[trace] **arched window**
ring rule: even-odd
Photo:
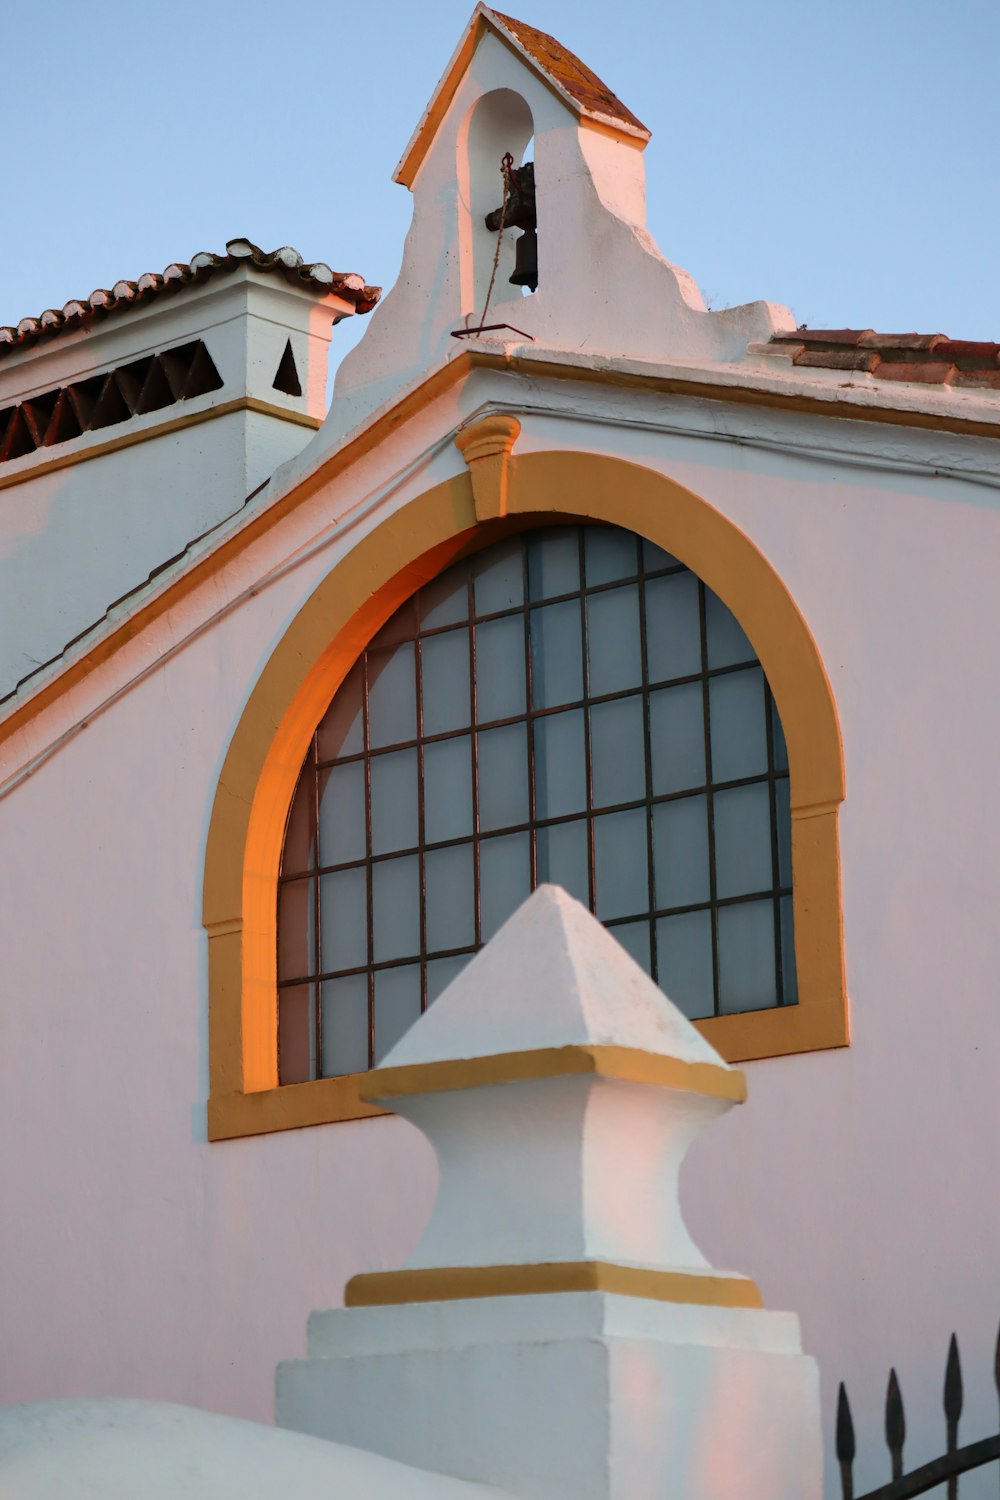
[[[722,601],[677,559],[628,531],[605,525],[569,525],[523,532],[460,561],[405,603],[371,642],[340,688],[312,738],[287,822],[278,893],[278,1060],[282,1084],[363,1071],[375,1063],[539,882],[554,880],[586,903],[691,1018],[793,1005],[797,999],[792,927],[789,780],[783,736],[767,682],[750,643]]]

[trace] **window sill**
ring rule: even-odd
[[[216,1141],[373,1117],[389,1113],[361,1099],[360,1084],[367,1074],[355,1074],[210,1099],[208,1107],[208,1139]],[[839,995],[832,1004],[799,1005],[711,1018],[694,1024],[727,1062],[734,1063],[845,1046],[849,1043],[847,1017]]]

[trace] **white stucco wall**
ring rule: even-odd
[[[529,396],[508,379],[482,372],[317,495],[2,748],[0,923],[5,1017],[0,1079],[4,1137],[0,1401],[114,1393],[180,1401],[267,1420],[276,1361],[303,1353],[308,1310],[337,1303],[349,1274],[399,1263],[418,1236],[431,1202],[434,1174],[426,1146],[403,1121],[375,1119],[211,1145],[205,1139],[207,1020],[206,940],[199,921],[205,840],[219,769],[249,690],[293,615],[342,552],[373,520],[461,466],[446,437],[458,419],[490,399],[531,399],[518,449],[591,448],[654,466],[706,498],[747,532],[782,574],[820,645],[836,694],[844,736],[848,791],[841,817],[844,910],[854,1043],[850,1049],[749,1064],[750,1102],[695,1147],[683,1183],[688,1223],[711,1262],[754,1276],[768,1305],[801,1314],[805,1349],[819,1358],[829,1421],[839,1378],[847,1379],[860,1429],[859,1485],[882,1477],[881,1402],[888,1365],[895,1364],[906,1392],[912,1463],[937,1451],[940,1382],[948,1332],[957,1328],[966,1360],[968,1438],[994,1417],[988,1374],[997,1313],[995,1270],[1000,1221],[991,1163],[1000,1124],[1000,1038],[995,995],[1000,936],[992,914],[1000,878],[1000,797],[993,772],[1000,711],[993,688],[997,490],[931,471],[989,462],[988,442],[664,398],[535,383]],[[301,561],[235,607],[231,603],[302,548]],[[392,480],[416,451],[434,454],[401,483]],[[106,713],[99,704],[144,672]],[[86,719],[48,759],[47,748]]]

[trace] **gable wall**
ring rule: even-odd
[[[399,1263],[417,1236],[433,1191],[434,1168],[424,1143],[400,1120],[364,1121],[209,1145],[204,1137],[207,1084],[206,941],[199,919],[205,839],[220,767],[249,690],[293,615],[344,549],[381,514],[462,468],[448,432],[486,400],[526,396],[512,379],[488,375],[453,393],[296,511],[4,747],[0,835],[7,853],[0,896],[6,1020],[0,1079],[6,1154],[0,1246],[7,1348],[0,1401],[78,1393],[150,1395],[268,1419],[274,1362],[303,1351],[307,1311],[337,1301],[347,1275]],[[906,1388],[914,1464],[937,1438],[937,1390],[948,1332],[957,1327],[966,1359],[971,1438],[997,1311],[991,1257],[1000,1233],[998,1199],[986,1188],[1000,1116],[993,1083],[1000,1058],[993,983],[1000,951],[991,914],[1000,866],[1000,810],[992,772],[1000,713],[991,690],[997,491],[978,483],[897,472],[890,464],[981,465],[991,450],[980,442],[598,390],[534,386],[517,451],[593,448],[658,468],[718,506],[754,539],[785,579],[816,636],[835,690],[844,735],[848,789],[840,823],[852,1048],[749,1064],[750,1104],[698,1144],[683,1183],[690,1227],[711,1261],[753,1275],[769,1304],[801,1313],[806,1348],[821,1359],[828,1416],[840,1377],[874,1430],[890,1362]],[[16,786],[10,780],[84,717],[90,722]],[[844,449],[849,463],[780,450],[787,444]],[[400,483],[392,477],[424,451],[433,455]],[[106,712],[97,705],[145,672]],[[380,486],[391,492],[363,519]]]

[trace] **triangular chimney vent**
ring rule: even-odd
[[[290,340],[286,344],[273,381],[273,388],[287,395],[297,397],[302,395],[302,389]]]

